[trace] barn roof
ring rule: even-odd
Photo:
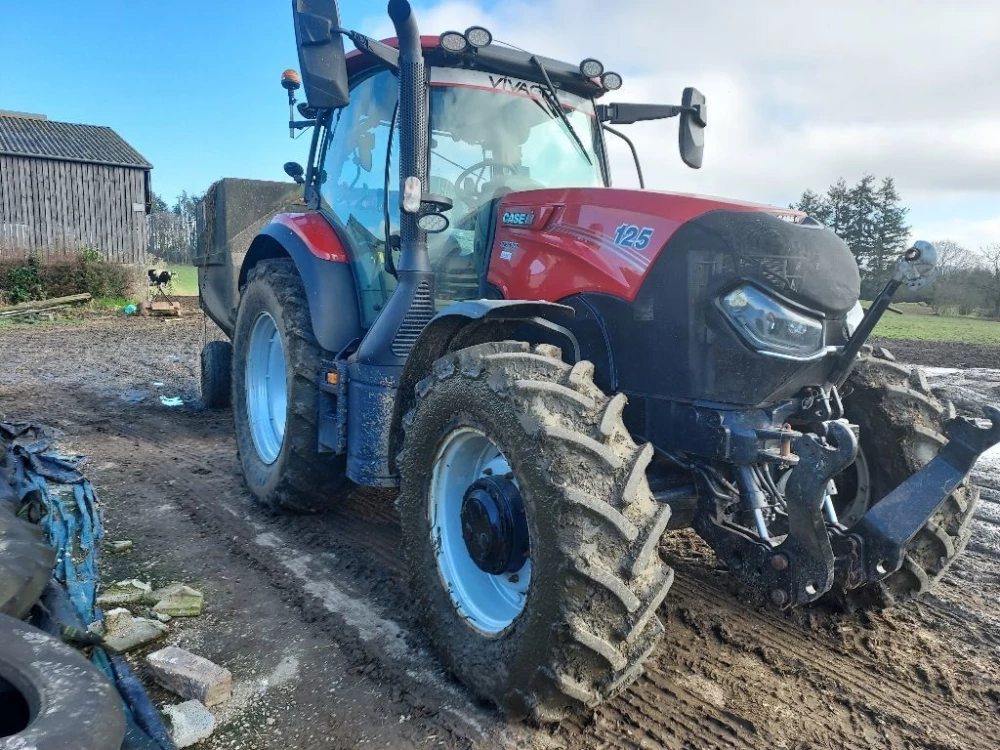
[[[110,127],[50,121],[41,117],[0,112],[0,154],[148,169],[153,166],[145,159]]]

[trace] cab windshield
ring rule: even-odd
[[[558,105],[565,115],[565,122],[544,85],[484,72],[445,68],[434,70],[431,80],[430,113],[430,190],[456,199],[455,217],[507,192],[544,188],[604,186],[605,182],[600,155],[600,142],[593,101],[558,90]]]

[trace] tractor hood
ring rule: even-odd
[[[766,287],[809,310],[831,317],[843,316],[859,299],[860,281],[857,264],[847,245],[830,231],[792,209],[685,194],[605,188],[576,188],[509,193],[501,201],[497,215],[496,243],[490,265],[489,280],[511,299],[531,292],[530,297],[557,301],[574,293],[592,291],[634,300],[655,265],[666,265],[679,283],[688,283],[688,273],[703,275],[704,294],[743,279]]]

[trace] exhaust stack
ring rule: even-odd
[[[400,205],[400,257],[396,265],[397,287],[362,341],[349,366],[348,407],[348,451],[347,476],[363,486],[396,486],[396,478],[390,464],[392,414],[384,408],[395,401],[404,365],[419,335],[434,315],[434,277],[429,260],[426,233],[417,223],[422,206],[415,212],[408,212]],[[414,191],[419,184],[420,199],[427,185],[428,108],[426,75],[418,27],[410,5],[406,0],[389,0],[388,11],[399,40],[399,150],[401,202],[408,177]],[[386,254],[394,252],[391,240],[387,237]]]

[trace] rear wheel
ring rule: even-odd
[[[835,480],[839,492],[834,500],[840,521],[849,527],[857,522],[866,511],[933,458],[947,441],[943,433],[943,424],[952,414],[951,408],[934,398],[922,371],[907,369],[889,360],[869,355],[861,358],[843,390],[846,416],[860,428],[859,459]],[[919,596],[935,584],[965,547],[969,538],[971,521],[978,503],[978,489],[966,479],[947,499],[942,507],[909,544],[902,568],[885,579],[836,596],[849,610],[861,607],[885,608]]]
[[[221,409],[229,406],[231,399],[231,380],[232,346],[230,342],[220,340],[208,342],[203,349],[201,355],[201,405],[207,409]]]
[[[318,453],[319,377],[323,352],[313,334],[304,287],[291,259],[265,260],[252,269],[241,297],[233,339],[232,398],[237,445],[247,486],[260,502],[275,509],[318,511],[329,507],[346,487],[345,456]]]
[[[477,695],[495,702],[510,715],[557,721],[573,708],[596,705],[623,690],[642,672],[642,663],[664,632],[656,613],[671,584],[674,573],[658,556],[657,546],[671,512],[654,501],[644,474],[653,452],[651,445],[636,446],[622,423],[623,394],[610,399],[593,384],[591,363],[564,364],[554,346],[504,342],[479,345],[450,354],[434,363],[433,373],[417,385],[417,404],[404,420],[404,450],[398,459],[403,484],[398,501],[413,596],[419,602],[428,632],[447,667]]]

